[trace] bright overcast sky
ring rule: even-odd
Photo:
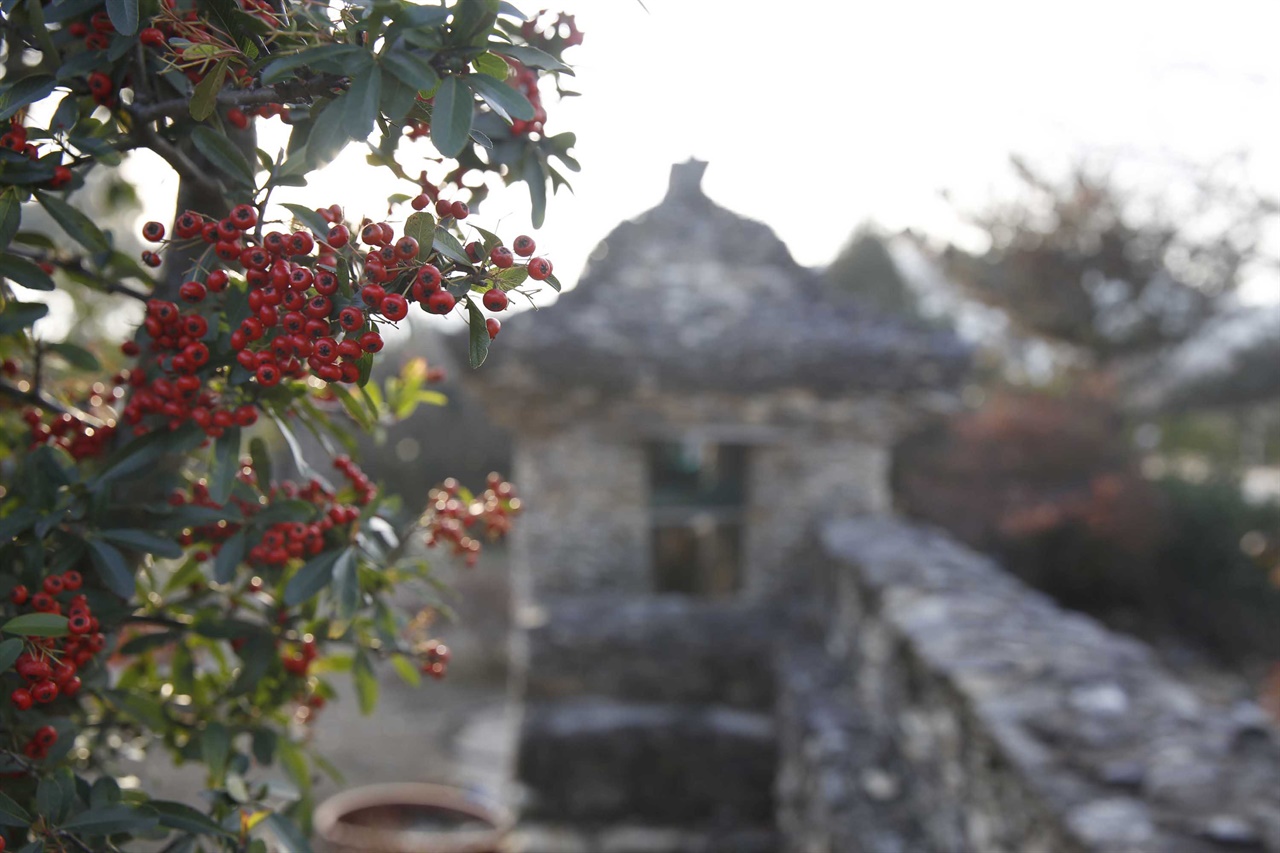
[[[547,224],[536,236],[566,284],[575,281],[591,248],[620,221],[653,206],[664,193],[670,164],[693,156],[710,161],[704,189],[722,205],[770,224],[805,265],[825,265],[857,224],[870,219],[892,229],[911,227],[936,236],[956,236],[955,208],[939,194],[948,189],[958,203],[976,207],[1010,186],[1009,155],[1016,152],[1052,170],[1083,154],[1101,154],[1156,174],[1174,162],[1209,163],[1234,152],[1249,151],[1257,187],[1280,195],[1280,5],[1272,1],[1172,2],[870,2],[859,0],[804,0],[788,3],[669,0],[638,0],[565,0],[564,11],[575,13],[586,42],[569,52],[583,97],[548,105],[548,132],[576,131],[582,172],[572,178],[577,194],[561,193],[550,201]],[[349,211],[379,212],[377,193],[391,191],[362,174],[355,179],[361,156],[351,151],[328,170],[336,179],[308,201],[341,201]],[[483,224],[502,219],[500,233],[513,236],[525,227],[520,217],[524,190],[485,203]]]

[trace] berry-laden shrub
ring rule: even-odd
[[[247,0],[28,0],[3,3],[8,57],[0,87],[0,419],[0,694],[0,837],[0,851],[103,851],[132,849],[265,851],[268,834],[282,849],[305,850],[313,772],[326,766],[307,749],[307,725],[332,694],[328,674],[349,669],[363,710],[376,702],[375,664],[386,660],[408,680],[445,675],[450,650],[389,605],[388,592],[427,571],[405,546],[416,537],[472,562],[483,538],[505,534],[520,506],[512,485],[495,476],[475,495],[451,481],[440,487],[407,539],[386,524],[378,488],[338,446],[437,397],[421,358],[380,387],[369,379],[387,328],[415,313],[464,316],[470,327],[470,363],[479,367],[501,326],[495,316],[543,282],[558,289],[551,261],[527,234],[505,241],[479,225],[487,177],[528,184],[535,226],[543,220],[547,191],[565,182],[552,161],[575,171],[572,134],[547,135],[543,91],[569,73],[561,53],[582,40],[571,17],[540,14],[529,19],[499,0],[345,3]],[[158,154],[181,177],[176,216],[144,224],[141,263],[122,252],[73,195],[92,170],[113,168],[139,148]],[[137,302],[143,310],[137,333],[113,352],[42,340],[34,324],[50,310],[30,292],[81,288]],[[369,145],[369,162],[407,185],[376,217],[345,209],[339,186],[327,208],[272,203],[354,141]],[[110,773],[115,752],[124,742],[149,744],[207,768],[207,807],[200,809],[120,786]],[[256,127],[276,119],[290,126],[288,145],[278,153],[256,147]],[[323,463],[303,458],[297,429],[314,432],[332,457]],[[290,450],[297,479],[274,472],[271,444]],[[292,801],[263,781],[279,770],[295,784]],[[51,237],[32,228],[35,207],[58,231]]]

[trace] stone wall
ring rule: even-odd
[[[1167,853],[1280,849],[1280,753],[1272,728],[1256,705],[1214,710],[1160,668],[1148,647],[1108,631],[1091,619],[1063,611],[983,558],[939,534],[885,518],[867,518],[829,523],[821,533],[827,583],[816,599],[826,610],[806,640],[802,629],[779,658],[779,826],[794,853],[913,853],[917,851]]]

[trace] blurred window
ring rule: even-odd
[[[725,597],[739,590],[741,579],[741,547],[746,497],[747,447],[740,445],[687,441],[654,443],[648,446],[652,529],[653,577],[655,591],[679,593],[708,597]]]

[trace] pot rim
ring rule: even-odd
[[[329,843],[362,851],[378,850],[382,853],[419,853],[427,843],[433,844],[432,853],[486,853],[505,837],[515,823],[511,812],[500,805],[462,788],[434,783],[404,782],[360,786],[331,796],[316,808],[312,819],[316,836]],[[411,805],[428,806],[457,812],[490,825],[484,829],[453,831],[395,830],[353,825],[342,821],[342,817],[360,809],[381,805]]]

